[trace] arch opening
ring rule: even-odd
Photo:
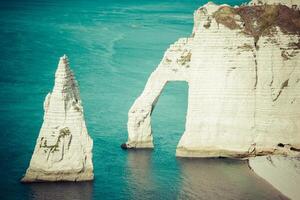
[[[153,105],[151,116],[152,132],[156,149],[166,149],[173,154],[176,148],[179,141],[185,130],[186,118],[188,102],[188,83],[185,81],[169,81],[165,86],[160,96]]]
[[[181,106],[179,105],[175,107],[180,107],[182,114],[180,114],[182,118],[182,124],[185,124],[185,119],[187,110],[187,100],[188,102],[187,93],[189,92],[182,92],[188,90],[188,82],[181,80],[166,80],[157,79],[158,76],[152,74],[150,77],[142,94],[138,97],[129,111],[128,116],[128,139],[127,143],[121,145],[121,148],[125,149],[138,148],[154,148],[153,139],[151,119],[152,113],[157,105],[156,104],[165,87],[167,83],[172,82],[167,88],[163,95],[163,99],[167,99],[159,103],[158,106],[165,101],[165,106],[170,108],[166,110],[171,111],[175,109],[173,103],[183,101],[186,106]],[[168,120],[173,117],[179,116],[177,115],[168,113],[163,111],[159,112],[158,116],[162,116],[161,119]],[[178,101],[175,101],[172,103],[168,102],[168,98],[172,98]],[[168,127],[171,128],[171,126],[166,126],[162,129],[164,129]],[[177,123],[172,126],[175,127],[179,124]],[[183,131],[185,126],[183,125],[182,127]],[[171,89],[169,92],[169,86]]]

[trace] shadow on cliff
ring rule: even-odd
[[[91,200],[93,195],[93,182],[63,182],[59,183],[33,183],[29,186],[31,191],[29,200],[30,199],[35,200],[51,200],[55,199],[64,200]]]

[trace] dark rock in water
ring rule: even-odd
[[[123,143],[123,145],[122,143],[120,147],[125,150],[129,148],[127,147],[126,143]]]

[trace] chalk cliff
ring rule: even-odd
[[[85,123],[79,92],[78,86],[73,73],[70,69],[68,60],[66,56],[60,58],[57,70],[55,74],[55,84],[52,92],[47,95],[44,102],[44,121],[37,139],[35,149],[30,162],[30,165],[22,181],[24,182],[45,181],[76,181],[93,180],[92,150],[93,142],[91,138],[89,137]]]
[[[244,5],[232,7],[227,5],[216,5],[210,2],[194,12],[194,28],[191,36],[187,38],[181,38],[167,49],[159,65],[150,76],[142,94],[137,98],[128,113],[128,141],[121,146],[125,148],[153,148],[153,140],[151,126],[151,114],[162,91],[168,81],[185,81],[189,84],[188,99],[188,106],[185,130],[177,147],[176,155],[186,157],[245,157],[257,155],[276,154],[289,154],[300,150],[300,23],[299,0],[280,1],[276,0],[271,1],[263,0]],[[288,151],[284,146],[290,146]]]

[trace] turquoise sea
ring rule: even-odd
[[[155,149],[151,151],[123,151],[119,145],[127,140],[127,113],[130,107],[143,89],[148,77],[160,61],[166,48],[180,37],[185,37],[191,34],[193,23],[193,11],[205,3],[205,0],[160,0],[111,1],[99,0],[43,0],[0,0],[0,7],[0,158],[0,200],[13,199],[29,199],[39,200],[50,199],[58,200],[101,199],[204,199],[221,200],[234,199],[280,199],[284,197],[270,185],[250,171],[246,162],[223,159],[179,159],[175,157],[175,150],[184,128],[187,105],[187,85],[181,82],[168,84],[158,102],[153,114],[153,125]],[[43,118],[43,102],[46,95],[53,88],[54,76],[59,57],[67,53],[72,68],[79,83],[88,130],[94,141],[93,158],[95,174],[95,181],[82,183],[55,183],[23,184],[18,183],[28,166]],[[217,3],[240,4],[243,0],[218,0]]]

